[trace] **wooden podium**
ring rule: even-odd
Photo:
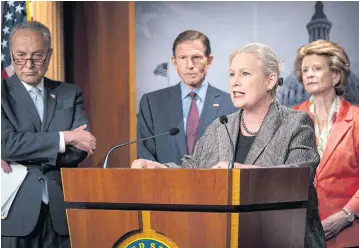
[[[68,202],[67,215],[72,248],[108,248],[112,247],[125,248],[212,248],[240,247],[249,248],[284,248],[293,247],[303,248],[306,218],[306,211],[309,187],[309,168],[271,168],[223,170],[219,169],[97,169],[63,168],[62,175],[65,202]]]

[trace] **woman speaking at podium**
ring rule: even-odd
[[[233,103],[239,110],[231,115],[215,120],[207,129],[205,133],[197,142],[192,156],[185,155],[181,166],[170,163],[164,165],[156,162],[140,159],[133,161],[132,168],[228,168],[277,167],[310,167],[311,182],[313,182],[317,166],[320,159],[317,150],[313,123],[309,115],[304,112],[298,112],[279,105],[275,98],[277,86],[283,83],[279,76],[281,63],[272,49],[263,44],[252,43],[234,51],[230,57],[229,79],[230,83],[230,91]],[[317,195],[313,183],[310,186],[305,237],[305,248],[318,248],[325,247],[325,239],[318,211]]]

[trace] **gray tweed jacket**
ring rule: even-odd
[[[273,102],[266,116],[245,160],[245,164],[251,164],[266,167],[274,167],[278,166],[291,167],[310,167],[311,180],[313,183],[315,174],[320,158],[317,152],[313,122],[309,116],[303,112],[298,112],[279,105],[277,102]],[[205,133],[200,140],[196,144],[193,156],[185,156],[181,167],[186,168],[210,168],[221,161],[230,161],[232,153],[229,139],[224,126],[217,118],[207,129]],[[309,191],[309,199],[308,204],[305,243],[305,248],[319,248],[326,247],[324,232],[319,218],[317,194],[313,184],[311,184]],[[240,125],[240,111],[238,111],[228,116],[228,129],[234,144],[236,144]],[[173,164],[167,164],[171,167],[177,167]]]

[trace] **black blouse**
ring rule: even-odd
[[[253,142],[255,138],[255,136],[244,136],[242,133],[241,128],[238,133],[238,137],[236,147],[236,153],[234,162],[240,163],[243,164],[245,160]]]

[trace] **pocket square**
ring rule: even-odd
[[[219,107],[221,105],[217,104],[213,104],[213,107]]]
[[[51,97],[55,99],[56,98],[55,94],[50,94]]]

